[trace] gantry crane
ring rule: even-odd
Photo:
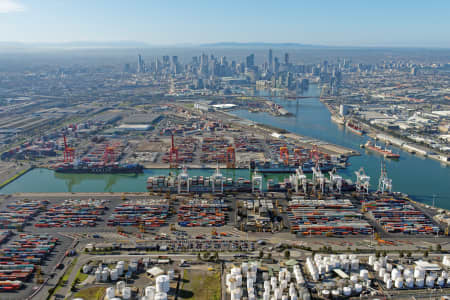
[[[236,166],[236,160],[235,149],[233,146],[229,146],[227,149],[226,156],[226,164],[227,168],[235,168]]]
[[[368,176],[366,175],[363,167],[362,167],[357,171],[355,171],[355,174],[357,178],[356,183],[356,188],[357,192],[368,194],[369,192],[370,180],[370,176]]]
[[[172,133],[171,138],[171,147],[169,151],[169,158],[170,168],[177,168],[178,166],[179,158],[178,149],[179,148],[175,147],[174,140],[174,136]]]
[[[382,161],[381,164],[381,172],[379,180],[378,189],[379,192],[384,193],[386,192],[389,193],[392,191],[392,179],[388,178],[385,164]]]
[[[280,147],[280,161],[283,161],[286,166],[289,165],[289,152],[287,147],[286,145],[282,147]]]
[[[73,162],[75,154],[75,149],[67,146],[69,145],[67,143],[66,137],[67,136],[63,135],[64,143],[64,162]]]

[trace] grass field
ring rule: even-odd
[[[185,270],[182,283],[180,286],[179,299],[202,300],[221,300],[221,280],[219,272],[211,271]]]
[[[103,298],[106,288],[104,287],[91,287],[82,290],[74,294],[72,298],[79,298],[93,300],[99,300]]]

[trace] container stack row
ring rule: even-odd
[[[439,227],[434,224],[431,219],[427,217],[424,213],[417,209],[407,200],[403,199],[386,198],[382,198],[363,203],[364,210],[369,211],[375,219],[387,232],[394,233],[417,234],[435,234],[441,231]]]
[[[16,229],[23,226],[28,222],[42,210],[44,210],[49,201],[33,200],[17,200],[7,205],[6,209],[0,211],[0,229]]]
[[[226,213],[229,209],[228,205],[221,200],[211,200],[213,201],[193,199],[181,205],[178,210],[177,220],[179,225],[183,227],[211,226],[217,227],[225,225],[226,221]]]
[[[61,204],[54,205],[48,208],[46,212],[41,216],[35,226],[36,227],[91,227],[96,226],[97,222],[102,220],[100,216],[104,214],[107,207],[106,205],[108,201],[104,200],[89,199],[81,200],[71,200],[64,200]]]
[[[127,201],[115,208],[113,213],[108,220],[108,226],[142,226],[146,228],[159,227],[166,225],[169,212],[169,204],[167,200],[163,199],[147,199],[145,200],[141,200]]]
[[[52,251],[56,247],[57,239],[47,235],[24,234],[20,234],[18,239],[12,242],[6,247],[0,249],[0,280],[23,281],[27,280],[31,275],[37,266],[42,265],[43,261]]]
[[[289,204],[287,213],[291,226],[292,233],[297,233],[305,235],[341,235],[372,234],[373,230],[372,226],[365,220],[363,216],[353,205],[350,200],[346,199],[324,200],[316,200],[294,199]]]

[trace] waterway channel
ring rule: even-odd
[[[356,181],[355,171],[362,167],[371,178],[371,188],[376,190],[380,173],[381,161],[385,160],[388,174],[393,181],[393,190],[409,194],[414,199],[431,205],[434,197],[436,206],[450,209],[450,168],[443,165],[437,161],[411,154],[394,147],[393,151],[401,155],[399,160],[386,159],[375,153],[360,148],[360,145],[368,140],[367,136],[359,136],[332,122],[330,113],[324,104],[320,102],[318,96],[320,92],[317,86],[312,85],[303,95],[313,97],[311,98],[294,100],[282,99],[273,96],[273,101],[281,105],[293,115],[289,117],[278,117],[262,112],[253,113],[243,109],[232,112],[237,116],[251,120],[255,122],[269,125],[284,129],[298,134],[319,139],[324,141],[343,146],[359,151],[361,155],[350,159],[351,165],[346,169],[339,172],[346,178]],[[262,91],[255,91],[255,94],[268,94]]]

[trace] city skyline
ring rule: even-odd
[[[137,1],[131,5],[117,1],[96,1],[92,3],[86,1],[66,2],[52,1],[40,2],[33,0],[0,0],[0,27],[9,29],[0,33],[0,41],[7,42],[44,43],[134,41],[142,42],[152,46],[191,45],[225,42],[249,42],[294,43],[330,46],[450,48],[450,39],[445,39],[450,23],[447,13],[450,9],[450,4],[444,1],[435,1],[428,3],[417,1],[405,1],[368,3],[357,1],[338,2],[326,1],[320,3],[300,1],[288,1],[282,6],[266,1],[258,1],[215,3],[200,1],[185,3],[181,1],[172,1],[165,3]]]

